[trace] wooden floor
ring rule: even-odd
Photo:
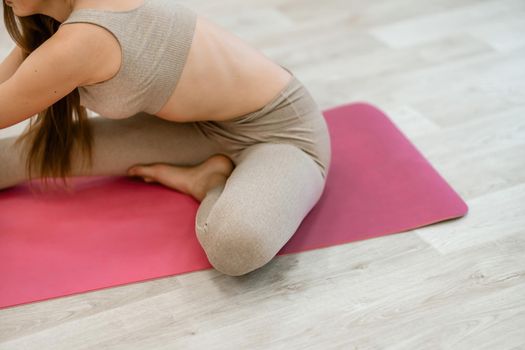
[[[382,108],[467,203],[470,209],[466,217],[403,233],[275,258],[262,268],[242,277],[229,277],[212,269],[0,310],[0,349],[10,349],[339,349],[525,349],[525,1],[521,0],[379,0],[375,1],[355,0],[186,0],[186,4],[236,33],[279,63],[289,66],[310,90],[324,109],[349,102],[366,101]],[[1,34],[3,57],[12,46],[4,30]],[[1,131],[5,135],[21,130],[17,126]]]

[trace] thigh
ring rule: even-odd
[[[72,152],[72,176],[125,176],[129,167],[136,164],[143,164],[164,162],[176,165],[195,165],[202,162],[214,154],[221,153],[220,144],[207,136],[192,122],[182,123],[168,121],[146,113],[142,112],[128,118],[119,120],[110,119],[98,116],[89,118],[93,134],[93,164],[91,168],[83,165],[82,155],[76,148]],[[2,165],[0,172],[0,187],[5,188],[26,180],[25,167],[26,156],[20,147],[15,146],[16,137],[0,139],[0,161]]]
[[[211,190],[201,203],[197,213],[196,222],[197,236],[213,266],[220,271],[232,275],[239,275],[255,269],[265,264],[272,259],[296,231],[303,219],[318,201],[323,191],[325,181],[317,165],[310,156],[296,146],[288,144],[260,143],[247,148],[240,154],[237,165],[224,185]]]
[[[77,163],[75,167],[77,174],[88,175],[126,175],[127,169],[135,164],[166,163],[177,165],[192,166],[200,163],[216,153],[220,153],[220,145],[215,141],[209,138],[198,129],[193,122],[179,123],[165,120],[149,114],[142,112],[129,118],[120,120],[113,120],[100,117],[92,118],[91,123],[94,135],[93,166],[87,173],[81,171]]]

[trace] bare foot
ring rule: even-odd
[[[203,200],[209,190],[217,186],[224,184],[234,168],[234,165],[230,158],[221,154],[217,154],[212,156],[202,163],[195,166],[179,166],[163,163],[158,163],[146,165],[138,165],[131,167],[128,171],[128,175],[141,177],[147,182],[158,182],[165,186],[190,195],[200,202]]]

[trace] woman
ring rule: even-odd
[[[0,129],[37,115],[37,121],[15,142],[14,138],[0,139],[0,188],[6,188],[32,178],[32,165],[38,165],[37,175],[43,179],[73,176],[135,176],[193,196],[200,203],[195,222],[197,237],[213,267],[227,275],[238,276],[259,268],[271,260],[291,237],[322,194],[330,162],[331,150],[328,129],[320,109],[304,86],[287,68],[275,63],[228,31],[173,0],[5,0],[4,19],[9,34],[17,44],[0,68]],[[88,120],[85,107],[101,115]],[[80,166],[89,160],[89,167]]]

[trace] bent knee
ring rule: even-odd
[[[231,276],[238,276],[246,274],[268,263],[276,254],[272,248],[272,244],[268,239],[269,235],[265,235],[261,230],[256,230],[242,225],[238,228],[227,231],[223,230],[214,231],[212,226],[205,232],[197,232],[198,237],[210,263],[218,271]]]

